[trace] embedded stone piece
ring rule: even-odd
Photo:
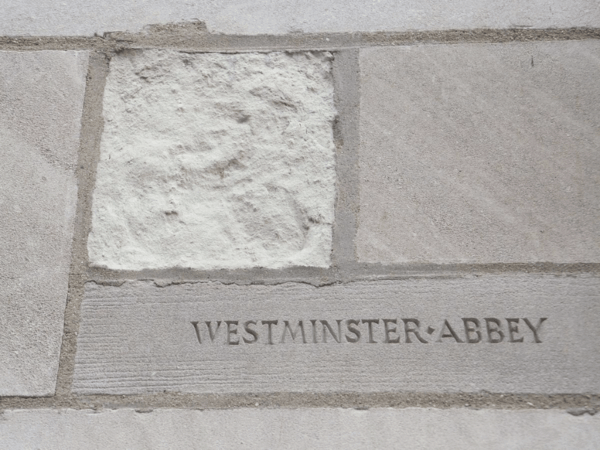
[[[550,262],[557,263],[600,262],[600,76],[600,40],[496,44],[432,45],[364,49],[360,51],[361,96],[360,119],[360,199],[359,228],[355,242],[359,261],[375,263],[487,263]]]
[[[32,396],[53,394],[55,390],[67,292],[77,194],[76,167],[88,58],[88,52],[72,51],[40,51],[36,52],[0,52],[0,222],[0,395]]]
[[[272,408],[246,408],[233,410],[157,409],[150,411],[127,409],[83,410],[5,410],[0,423],[0,447],[13,450],[37,448],[52,450],[126,448],[130,449],[213,448],[299,449],[316,448],[370,449],[377,448],[404,448],[462,450],[466,448],[482,448],[490,450],[541,448],[551,450],[576,449],[596,449],[600,438],[600,414],[575,417],[561,410],[434,409],[430,408],[373,408],[366,410],[327,408],[276,409]]]
[[[342,283],[318,288],[297,282],[274,285],[226,285],[214,281],[169,285],[159,282],[127,282],[117,287],[87,283],[82,307],[73,386],[73,391],[82,394],[138,394],[162,392],[215,393],[296,392],[426,392],[583,393],[600,391],[599,354],[600,278],[592,276],[514,275],[469,277],[417,277],[404,280]]]
[[[104,100],[105,123],[93,202],[92,229],[87,243],[91,265],[122,270],[157,269],[175,267],[202,269],[303,266],[328,267],[330,262],[335,189],[335,167],[332,123],[335,117],[332,75],[332,54],[325,52],[219,54],[194,54],[160,50],[127,52],[112,58]]]

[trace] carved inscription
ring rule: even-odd
[[[222,344],[234,346],[240,345],[263,344],[271,345],[280,344],[405,344],[419,343],[424,344],[449,342],[470,344],[531,343],[542,344],[542,326],[548,318],[477,318],[469,317],[459,319],[444,319],[432,325],[424,324],[417,318],[348,319],[250,320],[227,320],[191,321],[195,338],[199,344]]]

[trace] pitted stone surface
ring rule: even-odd
[[[331,69],[332,54],[326,53],[189,54],[171,51],[144,51],[119,55],[112,59],[104,100],[105,123],[93,202],[92,228],[88,242],[90,262],[95,266],[128,270],[188,267],[196,269],[303,266],[327,267],[330,261],[335,190],[335,169],[332,125],[335,115]]]
[[[77,192],[75,172],[88,57],[88,52],[43,51],[39,52],[0,52],[0,171],[0,340],[0,395],[48,395],[54,393],[63,326],[63,314],[66,301]]]
[[[11,450],[41,448],[50,450],[126,448],[131,449],[170,449],[174,448],[205,449],[274,449],[338,448],[351,449],[395,448],[460,450],[469,449],[505,450],[510,449],[564,449],[597,450],[600,439],[600,415],[575,417],[561,410],[487,410],[415,408],[398,409],[376,408],[367,410],[314,408],[308,409],[245,409],[231,410],[192,410],[160,409],[143,413],[130,409],[106,410],[5,410],[0,423],[0,450]]]
[[[438,30],[492,28],[545,28],[600,27],[600,8],[596,0],[552,0],[520,2],[504,0],[500,1],[480,0],[380,0],[376,1],[352,0],[309,0],[284,2],[272,0],[230,0],[223,2],[208,0],[196,0],[192,2],[153,0],[141,2],[124,2],[116,0],[74,0],[67,2],[57,2],[53,0],[3,0],[3,13],[0,17],[0,28],[5,35],[88,35],[114,31],[141,31],[145,25],[198,21],[205,21],[210,32],[232,34],[283,34],[296,32],[315,33],[329,32]]]
[[[163,392],[214,393],[295,392],[438,392],[561,393],[592,393],[600,391],[599,352],[600,278],[591,276],[492,275],[476,277],[428,277],[391,281],[342,283],[318,288],[300,283],[240,286],[209,282],[190,283],[160,287],[151,282],[128,282],[119,286],[86,284],[75,364],[73,391],[82,394],[137,394]]]
[[[600,41],[575,42],[412,46],[408,47],[364,49],[360,52],[361,84],[360,214],[356,244],[359,261],[385,263],[425,262],[446,263],[551,262],[600,262],[600,76]]]

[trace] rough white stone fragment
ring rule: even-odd
[[[48,395],[54,393],[57,374],[67,292],[77,194],[76,168],[88,58],[88,52],[41,51],[37,52],[0,52],[0,395]]]
[[[0,421],[0,449],[14,450],[40,448],[49,450],[126,448],[131,449],[276,449],[338,448],[349,449],[443,449],[450,450],[483,449],[489,450],[528,449],[562,450],[567,449],[589,450],[597,449],[600,441],[600,414],[575,417],[561,410],[490,410],[411,408],[402,409],[378,408],[367,410],[321,408],[280,409],[245,409],[231,410],[184,410],[168,409],[140,412],[130,409],[94,411],[90,410],[6,410]]]
[[[330,52],[224,54],[193,54],[170,51],[126,52],[112,59],[104,100],[105,123],[93,203],[93,221],[88,243],[90,262],[96,266],[134,270],[149,268],[188,267],[197,269],[302,266],[327,267],[330,261],[335,185],[334,147],[332,125],[335,114]]]

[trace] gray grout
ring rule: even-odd
[[[338,267],[353,264],[356,260],[356,254],[354,240],[356,233],[359,208],[359,172],[358,161],[359,143],[360,86],[358,49],[340,51],[335,54],[333,70],[335,87],[335,100],[338,116],[334,129],[334,136],[336,143],[336,157],[337,191],[335,211],[335,221],[333,229],[333,266]]]
[[[109,60],[105,54],[92,52],[90,56],[81,125],[80,140],[80,146],[77,169],[78,191],[77,211],[75,220],[68,293],[64,319],[64,327],[57,380],[56,395],[69,395],[71,387],[80,316],[80,308],[83,297],[83,290],[87,277],[88,258],[87,249],[87,237],[91,221],[91,211],[92,193],[95,181],[96,169],[99,157],[100,140],[103,127],[102,110],[102,103],[104,88],[108,71]]]
[[[30,398],[20,397],[0,397],[0,411],[10,409],[64,408],[77,409],[105,409],[134,408],[147,412],[154,409],[174,408],[179,409],[275,408],[313,408],[317,407],[366,409],[383,407],[400,408],[418,407],[447,409],[453,408],[492,409],[519,410],[528,409],[561,409],[578,416],[584,413],[594,414],[600,410],[600,394],[508,394],[484,392],[476,393],[427,393],[393,392],[369,393],[335,392],[323,394],[289,392],[281,393],[235,394],[182,394],[171,392],[165,392],[158,394],[134,395],[109,395],[63,396]]]
[[[542,274],[558,276],[591,275],[600,276],[600,263],[570,264],[539,263],[523,264],[449,264],[445,265],[427,264],[410,264],[392,265],[349,263],[342,266],[335,266],[329,269],[323,269],[307,267],[298,267],[276,270],[255,268],[251,269],[205,271],[179,268],[161,270],[117,271],[92,267],[88,269],[87,280],[98,284],[119,285],[128,280],[153,280],[159,287],[171,284],[208,281],[216,281],[226,284],[249,285],[272,285],[290,282],[303,282],[317,287],[337,283],[345,283],[356,281],[394,280],[413,278],[454,278],[468,276],[519,274]]]
[[[93,37],[46,37],[8,36],[0,37],[0,50],[18,50],[22,51],[87,49],[108,52],[115,52],[130,48],[171,48],[192,51],[220,52],[225,51],[240,52],[261,50],[265,51],[293,49],[300,50],[332,50],[364,47],[427,44],[480,43],[506,43],[513,42],[600,39],[600,28],[531,29],[527,28],[394,32],[317,33],[295,33],[283,35],[238,35],[212,34],[193,23],[185,23],[156,27],[145,32],[137,33],[115,32]]]

